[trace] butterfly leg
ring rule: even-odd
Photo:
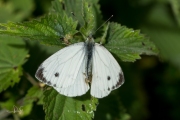
[[[85,73],[83,73],[85,76],[85,81],[87,84],[91,83],[92,79],[92,75],[91,74],[88,78]]]

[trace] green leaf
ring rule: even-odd
[[[95,120],[117,120],[115,119],[120,120],[130,120],[130,116],[127,112],[123,105],[122,106],[122,102],[120,98],[119,99],[120,94],[112,94],[117,92],[117,91],[115,92],[115,91],[109,95],[108,96],[104,98],[99,100],[100,104],[98,105],[98,109],[95,116]]]
[[[33,9],[33,0],[25,0],[27,1],[21,0],[11,0],[5,1],[1,0],[0,3],[0,22],[7,22],[7,20],[15,21],[15,22],[24,20],[24,19],[30,15]]]
[[[83,1],[73,2],[68,0],[64,1],[66,4],[67,8],[74,8],[72,9],[65,9],[68,11],[64,12],[61,4],[62,3],[56,0],[56,1],[51,4],[53,4],[53,8],[55,12],[51,12],[50,15],[47,15],[40,20],[34,20],[30,22],[19,23],[15,23],[11,22],[4,24],[0,24],[0,34],[3,34],[15,36],[19,36],[27,39],[36,40],[40,41],[42,44],[53,45],[61,47],[65,47],[64,42],[68,44],[71,40],[73,44],[75,41],[72,40],[73,35],[76,33],[77,22],[73,20],[71,12],[73,11],[77,12],[77,18],[75,15],[74,19],[77,19],[79,24],[80,24],[80,31],[84,36],[85,39],[89,34],[91,34],[96,27],[99,21],[100,24],[101,19],[100,21],[101,16],[100,13],[99,6],[93,4],[98,2],[99,1],[95,0],[91,4]],[[71,14],[69,18],[66,13]],[[84,41],[84,39],[81,39],[77,41]],[[77,3],[82,3],[80,4]],[[98,22],[95,21],[97,20]]]
[[[51,45],[59,46],[63,46],[64,45],[60,39],[63,38],[67,41],[72,38],[72,37],[76,32],[75,28],[76,30],[77,23],[72,20],[73,19],[66,16],[67,15],[62,16],[58,14],[50,14],[52,15],[47,15],[39,21],[38,20],[34,20],[30,22],[18,23],[14,23],[10,22],[6,24],[0,24],[1,28],[0,33],[3,34],[9,35],[18,36],[33,40],[39,40],[41,43]]]
[[[24,106],[21,106],[17,109],[19,109],[18,114],[20,117],[24,117],[29,115],[31,112],[33,108],[33,104],[28,104]]]
[[[43,102],[43,92],[41,88],[37,86],[32,86],[28,91],[28,92],[25,97],[24,100],[24,105],[28,104],[32,104],[34,102],[38,102],[38,104],[42,104]]]
[[[25,48],[25,46],[24,41],[18,38],[7,37],[3,36],[5,37],[0,37],[0,84],[0,92],[1,92],[11,86],[11,87],[15,85],[14,84],[19,82],[20,78],[20,77],[22,74],[22,66],[24,63],[27,56],[27,52],[28,52]]]
[[[95,23],[95,18],[93,13],[92,6],[88,5],[90,4],[86,2],[83,3],[83,8],[82,9],[83,15],[82,15],[84,20],[84,24],[81,28],[80,31],[84,36],[85,39],[88,35],[92,34],[94,33],[92,33],[95,26],[94,27]]]
[[[68,97],[61,95],[56,91],[53,89],[49,89],[51,90],[46,90],[44,93],[44,107],[46,115],[46,120],[91,120],[94,116],[94,111],[96,110],[96,106],[98,102],[99,101],[95,98],[91,98],[89,94],[87,96],[87,94],[83,96],[79,97],[71,98],[73,97]]]
[[[81,0],[76,1],[68,0],[64,0],[60,1],[56,0],[52,2],[52,9],[53,13],[54,11],[62,14],[63,13],[64,13],[73,18],[75,19],[73,20],[78,20],[78,22],[80,26],[80,32],[84,35],[85,39],[89,34],[92,34],[95,29],[102,24],[102,16],[100,11],[100,7],[98,3],[98,0],[89,0],[85,1]],[[73,11],[73,15],[72,13]]]
[[[114,23],[110,23],[109,28],[108,34],[106,40],[107,40],[107,44],[104,45],[109,51],[113,53],[119,57],[122,61],[134,62],[136,59],[140,59],[141,57],[139,56],[143,54],[150,55],[157,55],[158,51],[154,44],[141,34],[140,35],[139,31],[135,31],[132,29],[127,28],[124,26],[119,25],[121,24]]]
[[[170,2],[170,6],[171,5],[174,16],[179,26],[180,24],[180,1],[178,0],[171,0],[167,2]]]
[[[37,102],[37,104],[42,105],[43,103],[43,92],[42,88],[41,88],[37,86],[32,86],[28,91],[28,92],[24,98],[23,101],[23,108],[22,106],[23,110],[22,114],[19,115],[22,117],[29,115],[31,112],[34,104],[33,103],[33,102]]]
[[[168,61],[174,64],[175,66],[180,68],[180,53],[179,55],[180,47],[180,43],[179,38],[180,40],[180,35],[179,33],[180,29],[178,25],[177,24],[178,18],[179,20],[178,16],[174,16],[176,17],[177,17],[177,21],[173,20],[171,16],[173,16],[173,15],[167,12],[169,9],[169,8],[166,3],[164,4],[157,4],[154,6],[153,7],[148,16],[147,20],[147,24],[145,24],[141,26],[141,30],[146,33],[150,36],[152,41],[155,43],[158,48],[160,52],[160,55],[163,60]],[[177,3],[177,7],[175,4],[177,2],[176,0],[172,0],[171,2],[174,6],[176,11],[174,14],[179,14],[177,13],[178,7],[179,6]]]
[[[12,111],[13,110],[13,106],[17,105],[16,104],[16,100],[12,98],[10,99],[9,99],[4,102],[0,102],[0,105],[1,109],[6,109],[8,111]]]
[[[108,25],[104,25],[102,26],[103,30],[102,28],[103,33],[101,37],[97,38],[95,41],[101,44],[105,44],[106,42],[106,37],[108,32],[109,26],[110,23],[106,24]]]

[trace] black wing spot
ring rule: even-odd
[[[47,81],[43,74],[44,68],[39,67],[41,68],[37,70],[39,71],[36,72],[36,77],[40,80],[41,80],[46,83]]]
[[[86,105],[82,104],[82,111],[86,111],[85,106]]]
[[[109,75],[107,78],[108,82],[111,78]]]
[[[108,91],[110,91],[110,88],[108,88]]]
[[[42,80],[45,84],[47,81],[44,77]]]
[[[36,72],[36,76],[40,79],[42,80],[43,78],[43,74],[44,68],[42,68],[38,69],[38,71]]]
[[[51,82],[49,81],[46,83],[49,85],[51,85]]]
[[[119,73],[119,77],[118,81],[116,85],[116,87],[118,87],[123,84],[124,78],[123,74],[121,73]]]
[[[53,75],[55,75],[55,77],[59,77],[59,73],[57,72]]]
[[[112,89],[115,89],[115,86],[113,86]]]
[[[53,87],[56,87],[56,84],[54,84]]]

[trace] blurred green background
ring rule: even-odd
[[[119,96],[114,96],[113,93],[109,96],[103,99],[100,99],[99,104],[95,113],[95,120],[119,120],[119,115],[122,120],[180,120],[180,103],[179,105],[180,97],[179,93],[180,91],[180,0],[100,0],[99,4],[100,4],[103,17],[106,21],[111,15],[115,16],[109,21],[113,21],[134,29],[140,29],[142,33],[149,37],[151,41],[153,41],[160,51],[160,55],[158,57],[154,56],[142,56],[142,59],[137,61],[134,63],[129,63],[121,62],[120,64],[124,72],[125,78],[125,84],[115,92],[119,92]],[[51,5],[51,0],[0,0],[0,22],[4,23],[8,21],[12,21],[16,22],[27,21],[37,18],[47,13]],[[29,51],[30,56],[29,60],[25,63],[24,68],[33,76],[39,64],[57,49],[56,48],[46,47],[33,42],[26,42],[27,48]],[[32,109],[31,114],[28,116],[21,119],[25,120],[44,120],[44,113],[42,110],[42,106],[36,105]],[[0,94],[1,101],[5,101],[9,91],[17,90],[22,87],[30,85],[24,81],[22,77],[21,83],[12,88],[9,89]],[[14,94],[18,94],[15,91]]]

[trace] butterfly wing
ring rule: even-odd
[[[92,71],[92,75],[91,90],[91,95],[95,97],[100,98],[107,96],[112,90],[116,89],[121,86],[124,82],[124,76],[121,68],[118,63],[112,55],[106,48],[101,45],[96,43],[95,46],[93,53]]]
[[[85,73],[85,59],[83,59],[83,61],[79,70],[76,71],[78,71],[77,78],[73,85],[70,86],[65,88],[57,87],[54,88],[60,93],[70,97],[79,96],[84,94],[89,90],[89,86],[88,83],[85,82],[85,79],[86,77],[84,73]]]
[[[74,44],[73,44],[60,50],[51,56],[42,63],[38,69],[35,75],[37,79],[46,84],[53,87],[61,94],[68,96],[79,96],[86,93],[88,91],[89,87],[89,86],[85,81],[85,74],[84,76],[85,70],[85,61],[84,57],[85,57],[84,43],[82,42]]]

